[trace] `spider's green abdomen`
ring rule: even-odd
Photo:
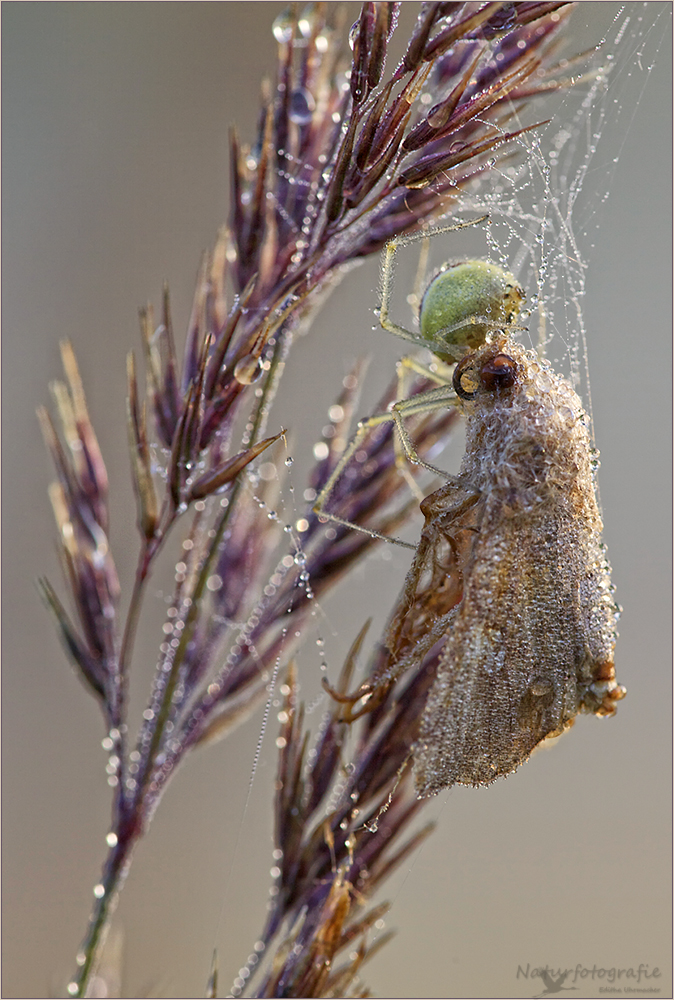
[[[483,344],[488,333],[511,323],[517,315],[525,298],[523,290],[512,274],[491,263],[481,260],[470,260],[446,267],[437,274],[429,283],[421,303],[419,321],[421,335],[430,342],[431,349],[445,362],[455,361],[465,353],[466,349],[473,350]],[[437,344],[447,344],[447,352],[437,351]]]

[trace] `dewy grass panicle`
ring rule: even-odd
[[[398,66],[387,66],[387,50],[397,23],[399,3],[365,3],[347,41],[339,5],[321,5],[280,15],[273,25],[279,56],[275,83],[264,83],[257,137],[249,149],[231,132],[231,213],[199,275],[181,364],[177,357],[168,289],[164,290],[159,326],[149,306],[140,312],[145,390],[134,357],[128,359],[128,440],[138,515],[139,555],[126,615],[108,539],[107,479],[72,350],[62,348],[68,384],[54,389],[65,447],[45,410],[40,419],[59,476],[51,491],[65,576],[76,615],[72,618],[48,581],[42,588],[69,656],[103,710],[113,802],[111,846],[69,994],[83,997],[91,985],[103,938],[136,844],[144,833],[171,775],[193,747],[222,735],[262,700],[273,673],[287,663],[307,627],[312,605],[376,543],[372,537],[320,522],[308,503],[302,532],[278,522],[272,487],[259,478],[252,463],[262,454],[279,462],[283,427],[265,437],[269,411],[295,337],[348,265],[461,205],[462,191],[474,180],[488,186],[492,165],[518,153],[517,137],[538,127],[537,116],[522,124],[530,99],[570,83],[552,57],[571,7],[563,3],[424,3]],[[427,664],[394,702],[377,707],[363,721],[349,772],[328,820],[318,818],[339,775],[346,728],[335,709],[308,758],[294,676],[289,677],[275,837],[283,857],[280,888],[263,937],[267,946],[289,918],[295,922],[260,989],[262,995],[341,995],[349,989],[368,950],[363,943],[343,969],[334,969],[333,957],[350,942],[360,940],[377,917],[352,914],[421,835],[399,848],[393,843],[420,806],[410,798],[404,768],[434,669]],[[344,519],[385,534],[395,531],[416,507],[397,468],[389,425],[368,434],[349,482],[336,486],[331,502]],[[152,688],[136,742],[131,742],[127,713],[129,672],[147,584],[167,537],[180,531],[182,547]],[[339,460],[359,380],[355,371],[335,408],[335,434],[326,438],[306,495],[318,496]],[[413,437],[420,456],[444,440],[456,416],[444,411],[418,419]],[[312,961],[301,963],[294,944],[312,941]],[[269,554],[289,540],[274,562]],[[394,401],[393,386],[381,405]]]

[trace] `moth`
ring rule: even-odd
[[[459,473],[421,503],[425,526],[386,640],[390,653],[388,679],[422,658],[435,642],[443,641],[442,651],[412,751],[417,795],[424,798],[454,784],[485,785],[516,770],[542,741],[569,729],[579,712],[609,717],[627,691],[615,679],[614,651],[619,610],[614,600],[595,489],[596,451],[592,449],[588,418],[573,387],[543,361],[502,332],[461,360],[454,370],[453,386],[466,418],[466,448]]]

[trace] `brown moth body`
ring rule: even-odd
[[[612,595],[609,566],[601,539],[602,524],[595,494],[596,453],[591,446],[587,417],[571,384],[502,332],[462,360],[455,370],[454,385],[466,417],[466,449],[459,475],[421,503],[426,521],[398,611],[388,628],[387,643],[397,676],[407,663],[417,662],[444,636],[444,643],[436,677],[425,706],[413,752],[416,791],[422,798],[454,784],[485,785],[515,770],[541,741],[564,731],[581,712],[610,716],[626,690],[616,683],[613,660],[618,610]]]

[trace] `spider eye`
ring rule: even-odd
[[[517,365],[513,358],[505,354],[499,354],[483,364],[480,373],[480,381],[483,387],[492,392],[512,386],[516,381]]]

